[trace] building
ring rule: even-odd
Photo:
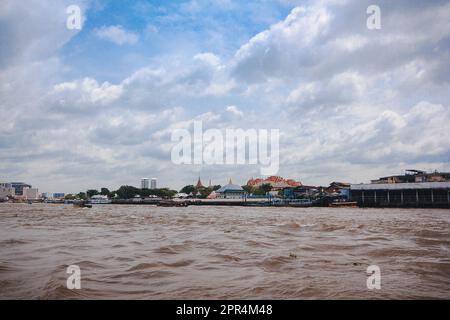
[[[27,200],[35,200],[39,198],[38,188],[31,188],[25,187],[24,189],[23,187],[23,192],[22,196]]]
[[[201,181],[200,177],[199,176],[198,181],[196,185],[196,189],[198,190],[199,189],[205,188]]]
[[[284,198],[293,199],[297,199],[314,197],[318,195],[319,193],[319,188],[314,186],[307,186],[301,185],[303,186],[293,187],[288,187],[283,189],[283,196]]]
[[[339,195],[345,196],[347,199],[349,195],[349,190],[351,185],[350,183],[340,182],[332,182],[329,186],[323,190],[324,193],[330,196],[341,196]]]
[[[350,198],[358,203],[361,207],[427,207],[450,208],[450,182],[414,182],[410,183],[379,183],[351,185],[350,190]]]
[[[13,198],[15,195],[15,190],[10,183],[0,183],[0,200],[6,200],[9,198]]]
[[[157,178],[152,178],[151,181],[151,189],[157,189]]]
[[[149,189],[149,179],[147,178],[142,178],[141,181],[141,189]]]
[[[45,192],[41,194],[41,197],[44,199],[52,199],[53,197],[53,195],[51,193]]]
[[[217,195],[216,191],[212,191],[207,197],[207,199],[217,199]]]
[[[216,191],[215,190],[215,195],[216,193],[218,199],[241,199],[245,198],[245,192],[243,188],[241,186],[233,184],[231,178],[229,182],[229,183]]]
[[[22,182],[10,182],[11,186],[15,189],[15,195],[20,196],[24,195],[23,194],[23,189],[26,188],[32,188],[32,186],[24,183]]]
[[[436,172],[428,173],[426,171],[411,169],[407,169],[409,170],[405,170],[405,174],[401,175],[394,175],[380,178],[376,180],[371,181],[372,184],[383,184],[404,183],[412,183],[435,182],[450,182],[450,173],[443,173],[435,171]]]
[[[255,179],[251,179],[247,182],[247,186],[258,188],[264,184],[270,184],[272,187],[272,191],[277,192],[284,189],[285,188],[294,187],[298,187],[302,185],[302,183],[298,181],[296,181],[292,179],[285,179],[281,177],[277,176],[272,176],[265,179],[261,179],[259,178]]]

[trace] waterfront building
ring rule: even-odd
[[[49,192],[45,192],[41,194],[41,198],[45,199],[49,199],[52,198],[52,194],[48,193]]]
[[[27,200],[35,200],[39,198],[38,188],[34,188],[24,187],[22,191],[22,196]]]
[[[275,192],[279,192],[277,191],[282,190],[285,188],[294,187],[298,187],[302,185],[302,183],[298,181],[296,181],[292,179],[285,179],[279,176],[270,176],[269,178],[263,179],[259,178],[255,179],[251,179],[247,182],[247,186],[258,188],[264,184],[270,184],[272,187],[272,191]]]
[[[245,192],[243,188],[241,186],[233,184],[231,178],[229,182],[229,183],[216,191],[215,190],[215,195],[216,193],[218,199],[241,199],[245,197]]]
[[[151,181],[151,189],[157,189],[157,178],[152,178]]]
[[[11,186],[15,189],[15,195],[20,196],[24,195],[23,193],[23,189],[26,188],[32,188],[32,186],[28,184],[26,184],[22,182],[10,182]]]
[[[207,197],[207,199],[216,199],[218,196],[216,192],[217,191],[212,191]]]
[[[352,201],[356,201],[361,207],[429,207],[450,208],[450,182],[414,182],[410,183],[381,183],[361,184],[351,185],[350,190],[350,197]]]
[[[335,197],[341,196],[346,199],[350,198],[349,197],[349,192],[351,184],[350,183],[340,182],[332,182],[329,186],[329,187],[323,189],[322,192],[328,196]]]
[[[293,199],[305,198],[314,197],[318,195],[320,191],[318,187],[313,186],[309,186],[301,185],[303,186],[293,187],[288,187],[283,189],[283,196],[284,198]]]
[[[11,183],[0,183],[0,187],[10,188],[14,188],[13,187]]]
[[[149,189],[149,179],[147,178],[142,178],[141,181],[141,189]]]
[[[444,172],[437,172],[427,173],[426,171],[411,169],[407,169],[409,170],[405,170],[405,174],[401,175],[394,175],[390,176],[382,177],[376,180],[371,181],[372,184],[382,184],[403,183],[411,183],[434,182],[450,182],[450,173]]]
[[[13,198],[15,195],[15,190],[11,185],[10,183],[0,183],[0,200],[5,200],[8,198]]]

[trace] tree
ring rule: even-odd
[[[161,188],[159,189],[140,189],[140,194],[142,197],[146,197],[153,196],[164,198],[173,198],[173,197],[177,192],[178,191],[167,189],[169,188]]]
[[[65,200],[74,200],[76,197],[72,194],[69,194],[65,195]]]
[[[119,198],[124,199],[130,199],[137,195],[141,195],[141,190],[137,188],[130,186],[121,186],[115,193],[117,194]]]
[[[160,189],[155,189],[158,190],[158,194],[156,194],[160,197],[168,199],[172,198],[176,195],[177,191],[168,189],[169,188],[164,188]]]
[[[111,193],[110,192],[108,188],[101,188],[101,190],[100,194],[106,196],[110,196]]]
[[[246,185],[244,186],[242,186],[242,187],[247,194],[253,194],[254,192],[254,188],[252,186]]]
[[[272,188],[271,184],[265,183],[267,184],[262,184],[260,188],[264,193],[265,194],[266,194],[272,190]]]
[[[188,185],[184,187],[180,190],[180,193],[185,193],[187,194],[194,193],[196,192],[196,188],[192,185]]]
[[[252,192],[252,193],[256,195],[265,195],[272,190],[272,186],[269,184],[264,184],[257,188],[254,188]]]
[[[86,200],[87,198],[87,196],[85,192],[81,192],[77,194],[77,198],[82,200]]]
[[[88,190],[87,192],[87,196],[90,198],[94,196],[99,194],[98,190],[90,189],[92,190]]]

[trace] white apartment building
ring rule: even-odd
[[[157,180],[156,178],[152,178],[151,181],[151,189],[157,189]]]
[[[14,197],[15,195],[15,189],[8,183],[0,183],[0,200],[5,200],[9,197]]]
[[[35,200],[39,198],[38,188],[24,188],[23,191],[23,195],[25,199],[30,200]]]

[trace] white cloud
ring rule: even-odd
[[[113,85],[107,82],[100,85],[95,79],[87,78],[78,81],[61,83],[54,86],[50,99],[59,101],[59,104],[63,107],[69,104],[72,107],[76,108],[76,106],[89,105],[93,105],[98,104],[103,105],[111,103],[117,100],[122,95],[123,89],[123,85]]]
[[[100,39],[107,40],[119,45],[129,44],[131,45],[136,44],[139,40],[139,35],[130,31],[125,30],[121,25],[116,25],[114,26],[104,26],[94,31],[95,35]]]
[[[194,56],[194,60],[204,61],[205,62],[213,66],[217,67],[221,65],[221,60],[219,57],[212,53],[202,53]]]
[[[235,106],[228,106],[226,109],[226,111],[234,115],[239,117],[243,117],[244,115],[245,114],[241,111]]]

